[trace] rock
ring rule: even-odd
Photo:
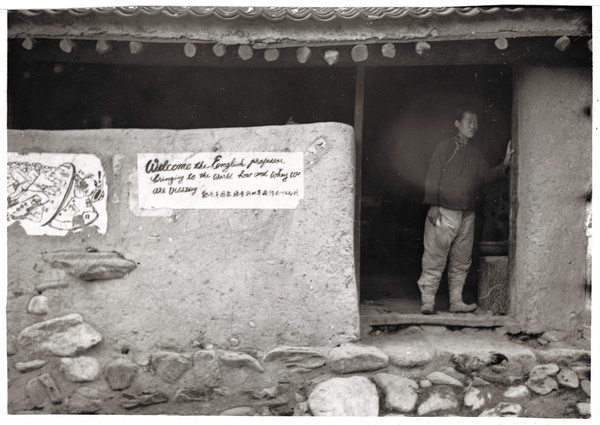
[[[69,283],[66,281],[63,280],[59,281],[52,281],[40,283],[35,285],[35,290],[39,292],[42,292],[46,290],[56,289],[69,287]]]
[[[274,416],[269,407],[266,406],[262,408],[259,413],[260,416]]]
[[[518,374],[520,375],[526,373],[523,371],[528,371],[538,364],[536,356],[532,350],[528,348],[513,348],[504,353],[509,359],[509,361],[503,365],[507,366],[512,374]],[[519,341],[516,338],[515,341]]]
[[[42,384],[45,388],[50,400],[54,404],[58,404],[62,403],[62,397],[60,391],[57,386],[50,374],[46,373],[41,375],[37,378]]]
[[[421,333],[423,332],[423,329],[419,326],[415,325],[411,325],[398,331],[398,335],[411,335]]]
[[[485,406],[486,403],[490,401],[492,397],[491,393],[482,391],[479,388],[471,387],[465,394],[463,403],[466,407],[470,407],[472,411],[473,410],[477,410]]]
[[[289,369],[290,372],[295,373],[307,373],[312,371],[312,369],[301,367],[293,367]]]
[[[591,396],[591,384],[589,380],[582,380],[581,383],[581,387],[584,392],[589,396]]]
[[[504,326],[499,327],[494,330],[494,332],[498,333],[501,335],[519,334],[522,330],[518,324],[514,323],[512,324],[508,324]]]
[[[294,416],[310,416],[308,404],[307,400],[302,402],[299,402],[295,405],[294,410]]]
[[[592,337],[591,331],[591,327],[585,326],[581,334],[582,338],[586,340],[587,341],[591,341]]]
[[[257,406],[267,406],[271,408],[272,413],[276,414],[281,413],[289,412],[290,415],[293,414],[293,407],[290,402],[292,400],[287,396],[280,396],[270,399],[264,399],[254,405]]]
[[[279,387],[277,386],[272,386],[274,387],[265,388],[252,392],[252,397],[256,399],[263,399],[267,398],[271,399],[276,397],[279,393]]]
[[[197,386],[211,388],[217,387],[221,385],[221,375],[219,367],[217,363],[216,354],[214,350],[199,350],[194,354],[193,361],[193,370],[195,378],[195,382]]]
[[[423,402],[419,406],[417,412],[419,416],[429,415],[435,413],[447,412],[459,408],[459,401],[453,389],[449,386],[444,385],[440,385],[432,388],[432,390]]]
[[[499,374],[505,373],[507,370],[507,368],[505,366],[501,365],[494,365],[489,368],[493,371],[492,372]]]
[[[564,340],[569,336],[569,332],[555,330],[551,330],[543,333],[541,337],[550,342],[555,342]]]
[[[79,387],[67,401],[67,409],[69,414],[85,414],[98,412],[101,409],[103,400],[102,399],[97,391],[88,387]]]
[[[305,347],[294,347],[284,346],[282,347],[278,347],[268,352],[265,357],[265,362],[268,362],[278,360],[283,362],[288,367],[300,367],[310,369],[314,369],[323,366],[326,362],[324,357],[321,352],[311,348]]]
[[[435,385],[449,385],[463,387],[463,384],[458,380],[439,371],[435,371],[427,375],[427,379]]]
[[[542,380],[528,380],[525,384],[528,388],[536,393],[541,395],[545,395],[549,394],[553,390],[558,389],[558,384],[552,377],[547,377]]]
[[[9,357],[15,355],[17,352],[17,342],[15,337],[10,335],[7,339],[7,356]]]
[[[376,347],[350,344],[334,348],[329,353],[327,363],[330,368],[335,372],[341,374],[377,370],[386,367],[389,362],[389,357]]]
[[[42,255],[43,260],[55,268],[61,269],[81,280],[88,281],[114,279],[121,278],[132,271],[136,268],[135,262],[125,259],[123,255],[115,252],[103,252],[59,251],[58,252],[46,253]]]
[[[138,367],[135,364],[128,360],[123,358],[112,360],[107,363],[104,371],[105,377],[112,390],[119,390],[127,388],[131,385],[136,376]]]
[[[475,376],[472,381],[472,386],[486,386],[491,385],[491,383],[479,377]]]
[[[174,399],[176,403],[190,402],[201,401],[208,401],[212,399],[212,391],[208,388],[190,388],[188,389],[179,389],[176,393]]]
[[[591,404],[589,403],[578,403],[576,406],[580,415],[585,416],[590,416],[591,414]]]
[[[226,351],[218,351],[218,358],[220,362],[229,367],[236,368],[248,368],[257,372],[264,372],[264,368],[257,359],[248,354],[242,352]]]
[[[47,398],[47,394],[45,386],[42,384],[38,378],[33,378],[26,384],[25,389],[26,394],[32,404],[34,408],[42,408],[44,405]]]
[[[424,379],[422,380],[420,380],[419,383],[420,388],[429,388],[433,386],[432,382],[428,380]]]
[[[126,393],[122,393],[122,399],[120,405],[124,408],[128,410],[138,407],[145,407],[151,405],[168,402],[169,398],[165,393],[159,392],[153,393],[142,393],[141,395],[137,396]]]
[[[557,380],[559,384],[569,388],[575,389],[579,387],[579,380],[575,372],[567,368],[562,368],[557,376]]]
[[[19,362],[15,364],[15,368],[20,372],[22,373],[26,373],[40,368],[47,364],[47,361],[37,359],[32,361],[24,362]]]
[[[528,397],[530,393],[526,385],[520,385],[518,386],[514,386],[507,388],[503,395],[507,398],[521,398]]]
[[[448,332],[448,328],[446,326],[428,325],[423,325],[425,326],[421,326],[422,331],[426,333],[437,335],[444,334]]]
[[[546,377],[556,375],[560,369],[558,365],[554,364],[547,364],[543,365],[535,365],[529,373],[529,380],[537,381],[542,380]]]
[[[72,382],[90,382],[96,380],[100,375],[101,371],[99,361],[93,357],[82,356],[77,358],[61,358],[60,371],[65,374],[66,379]]]
[[[399,412],[406,413],[411,411],[415,408],[418,396],[417,389],[418,391],[419,386],[416,382],[410,379],[386,373],[379,373],[372,377],[377,386],[383,389],[386,395],[385,400],[386,408],[395,410]]]
[[[577,377],[581,380],[587,379],[589,380],[591,376],[591,368],[589,365],[571,364],[570,369],[574,371],[577,375]]]
[[[354,376],[346,378],[333,378],[318,384],[309,396],[308,401],[309,408],[314,416],[378,416],[379,410],[379,400],[376,387],[371,381],[364,377],[358,376]]]
[[[427,364],[433,360],[434,356],[433,352],[431,350],[416,348],[407,348],[399,352],[398,350],[384,350],[385,354],[387,354],[389,358],[389,362],[395,366],[407,368],[419,367]]]
[[[177,382],[192,366],[192,362],[189,356],[186,356],[178,353],[168,352],[159,352],[151,355],[150,361],[157,375],[166,382],[171,383]]]
[[[500,402],[496,407],[483,411],[478,417],[510,417],[519,416],[522,411],[522,407],[518,404],[505,402]]]
[[[256,416],[257,414],[256,410],[252,407],[246,406],[242,407],[238,407],[229,409],[224,411],[219,414],[221,416]]]
[[[47,297],[41,295],[32,297],[28,305],[28,313],[38,315],[46,315],[49,310]]]
[[[462,382],[466,379],[466,375],[462,374],[452,367],[445,367],[439,370],[441,372],[457,380]]]
[[[87,324],[83,322],[82,316],[78,314],[71,314],[66,316],[49,320],[35,324],[22,330],[17,339],[19,346],[24,349],[28,349],[41,354],[48,354],[67,357],[76,355],[90,348],[99,343],[102,339],[102,335]]]
[[[539,363],[566,363],[568,364],[582,361],[587,362],[591,362],[591,351],[589,350],[574,349],[568,348],[556,348],[554,349],[535,350],[535,355]]]
[[[524,382],[523,376],[506,375],[493,373],[487,373],[483,372],[479,374],[479,378],[490,383],[492,383],[504,385],[511,386],[520,384]]]

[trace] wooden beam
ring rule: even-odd
[[[74,50],[75,46],[75,43],[70,39],[62,39],[59,44],[60,49],[64,52],[66,53],[70,53]]]
[[[264,52],[264,57],[267,62],[271,62],[276,61],[279,57],[279,50],[277,49],[266,49]]]
[[[223,57],[226,53],[227,50],[227,46],[223,44],[219,43],[216,43],[212,48],[213,53],[218,57]]]
[[[131,54],[136,55],[142,52],[144,48],[144,47],[143,43],[136,41],[133,41],[129,42],[129,50]]]
[[[185,43],[184,48],[184,52],[187,57],[191,58],[195,56],[197,51],[197,50],[196,46],[192,43]]]
[[[394,44],[392,43],[387,43],[382,45],[381,49],[382,55],[383,56],[387,58],[394,58],[396,54],[396,50]]]
[[[487,328],[504,326],[514,328],[519,328],[517,320],[510,316],[481,315],[458,313],[460,314],[440,313],[432,315],[425,315],[417,313],[410,314],[392,313],[384,314],[360,314],[361,326],[394,325],[427,325],[446,326],[469,327],[483,327]]]
[[[430,44],[426,42],[421,41],[416,43],[415,48],[416,53],[421,56],[425,52],[423,51],[428,50],[431,48]]]
[[[312,52],[311,48],[307,47],[301,47],[296,50],[296,57],[298,62],[302,64],[306,63],[310,58],[312,54]]]
[[[366,45],[362,44],[353,47],[351,51],[351,56],[354,62],[364,62],[368,57],[368,49]]]
[[[112,47],[110,43],[105,40],[99,40],[97,41],[95,50],[100,54],[104,55],[112,50]]]
[[[252,58],[253,54],[253,50],[251,46],[247,45],[240,45],[238,49],[238,55],[242,60],[246,61]]]
[[[565,36],[563,36],[556,40],[556,41],[554,45],[559,51],[563,52],[569,47],[571,42],[570,41],[569,37]]]
[[[335,64],[339,61],[340,55],[339,51],[335,50],[326,50],[324,54],[324,58],[326,62],[330,65],[334,65]]]
[[[355,159],[355,215],[354,232],[355,268],[357,287],[357,292],[360,303],[360,277],[361,263],[360,242],[361,226],[360,228],[361,206],[362,176],[362,153],[363,139],[364,117],[365,79],[365,69],[363,64],[356,66],[355,100],[354,121]]]
[[[35,48],[27,50],[22,47],[23,40],[15,39],[8,40],[9,65],[12,61],[37,61],[110,64],[160,66],[197,66],[234,68],[239,67],[261,68],[266,67],[296,67],[300,66],[321,67],[329,67],[328,63],[323,60],[323,54],[314,54],[315,49],[307,46],[301,48],[279,49],[280,55],[276,62],[266,62],[262,56],[244,62],[235,54],[225,54],[221,57],[214,56],[214,44],[195,44],[198,50],[196,56],[191,60],[181,53],[181,45],[170,43],[146,43],[132,42],[133,51],[129,49],[130,41],[111,42],[112,50],[110,54],[100,55],[95,51],[97,40],[77,40],[77,55],[68,55],[56,47],[57,39],[35,39]],[[572,39],[570,46],[564,53],[554,48],[555,36],[546,38],[510,39],[510,48],[501,51],[489,40],[450,42],[435,42],[435,49],[420,56],[415,54],[414,43],[395,44],[396,55],[392,58],[376,54],[369,55],[368,59],[361,63],[367,67],[386,66],[411,66],[520,64],[529,64],[561,66],[591,66],[592,55],[588,46],[589,38]],[[351,46],[336,46],[335,50],[340,52],[336,67],[357,67],[350,55]],[[136,54],[136,46],[143,46],[143,54]]]
[[[494,43],[496,47],[500,50],[505,50],[508,46],[508,42],[506,38],[502,37],[496,39]]]
[[[32,49],[35,44],[35,40],[33,38],[29,37],[28,37],[23,40],[22,44],[21,44],[24,49],[28,50],[32,50]]]

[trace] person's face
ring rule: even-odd
[[[466,139],[470,139],[474,137],[477,131],[478,127],[478,119],[476,114],[471,112],[466,111],[460,121],[458,120],[455,121],[455,125],[458,130],[459,134]]]

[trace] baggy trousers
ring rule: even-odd
[[[418,284],[422,294],[431,296],[435,295],[438,289],[443,271],[448,263],[448,281],[450,294],[461,294],[471,263],[471,259],[474,237],[475,212],[466,210],[455,210],[439,207],[441,218],[437,223],[433,223],[434,218],[430,207],[425,224],[424,237],[424,254],[422,260],[422,272]]]

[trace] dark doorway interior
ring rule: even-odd
[[[51,130],[109,128],[156,128],[179,129],[285,125],[292,116],[296,123],[309,123],[331,121],[353,124],[355,72],[353,68],[227,68],[180,66],[152,66],[38,61],[24,62],[10,59],[9,51],[8,82],[8,127],[14,129],[36,129]]]
[[[456,133],[452,113],[459,104],[467,102],[476,105],[479,110],[479,131],[474,141],[492,167],[502,161],[507,143],[511,136],[511,117],[512,85],[510,68],[503,66],[440,66],[435,67],[377,68],[368,69],[366,79],[362,172],[361,239],[361,300],[363,304],[394,300],[386,305],[394,312],[418,313],[420,294],[416,283],[421,271],[420,261],[423,252],[422,239],[427,207],[422,204],[424,182],[430,157],[438,142]],[[486,198],[478,214],[476,241],[508,241],[508,181],[486,187]],[[477,302],[478,249],[476,245],[471,271],[464,289],[465,302]],[[447,284],[443,277],[435,308],[448,311]]]

